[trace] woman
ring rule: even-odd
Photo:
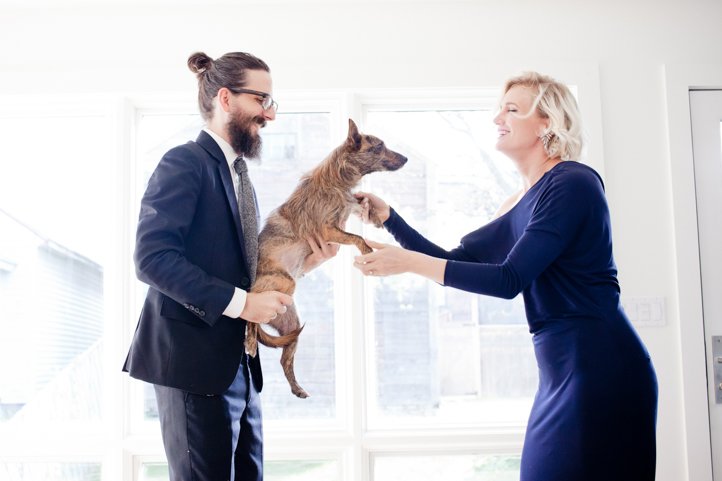
[[[522,291],[539,370],[539,385],[529,419],[521,461],[521,481],[644,481],[655,479],[655,433],[658,383],[648,354],[620,306],[620,291],[613,259],[609,214],[601,178],[593,169],[571,159],[579,158],[582,145],[579,115],[575,100],[566,86],[538,73],[527,73],[506,82],[500,112],[494,120],[499,132],[497,148],[515,163],[524,187],[503,203],[490,223],[462,237],[459,247],[447,252],[421,236],[381,199],[369,193],[357,193],[365,222],[371,217],[381,221],[403,248],[367,241],[376,252],[356,257],[354,265],[366,275],[383,276],[408,272],[418,274],[441,284],[471,292],[511,299]]]

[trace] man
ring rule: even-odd
[[[259,357],[250,358],[243,349],[246,322],[264,323],[284,311],[293,299],[279,292],[250,293],[257,261],[258,211],[253,190],[245,168],[245,158],[258,157],[261,147],[260,129],[275,118],[277,105],[273,99],[270,71],[266,63],[252,55],[239,52],[227,54],[215,60],[200,52],[189,56],[188,65],[199,81],[199,106],[206,125],[196,140],[172,149],[164,155],[150,179],[141,205],[134,256],[138,278],[150,286],[124,368],[131,376],[154,384],[171,481],[263,480],[263,462],[261,414],[259,395],[263,383]],[[336,254],[338,247],[309,240],[314,253],[305,260],[305,272]]]

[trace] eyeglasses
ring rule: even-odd
[[[229,88],[228,89],[237,94],[244,93],[255,95],[261,97],[261,105],[264,110],[272,109],[276,112],[278,109],[278,105],[276,101],[274,101],[270,94],[263,92],[249,89],[239,88]]]

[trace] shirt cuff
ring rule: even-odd
[[[224,311],[223,315],[233,318],[239,318],[245,306],[246,301],[247,297],[247,292],[243,290],[236,287],[232,298],[229,304]]]

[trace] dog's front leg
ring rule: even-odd
[[[360,250],[362,254],[367,254],[374,251],[367,245],[362,237],[351,233],[346,232],[336,226],[326,231],[326,241],[347,245],[355,245]]]

